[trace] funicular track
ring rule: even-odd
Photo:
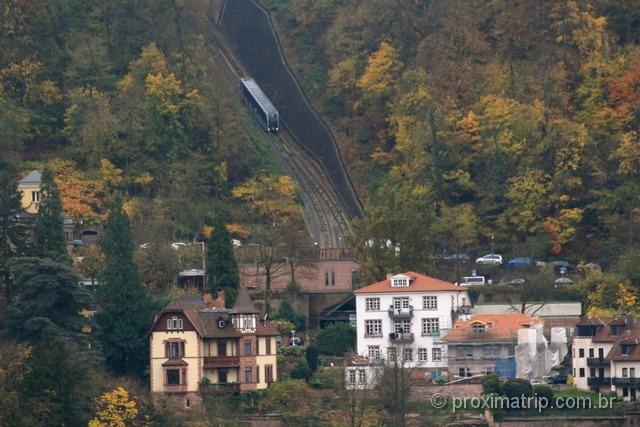
[[[282,121],[279,135],[271,135],[268,139],[273,149],[278,156],[286,173],[296,181],[301,194],[301,210],[312,239],[319,248],[339,248],[344,247],[343,237],[349,230],[349,223],[348,216],[339,201],[340,200],[324,172],[314,159],[295,142],[285,121]],[[224,71],[224,76],[233,87],[237,87],[240,94],[239,81],[241,77],[249,77],[250,75],[242,64],[236,58],[232,49],[223,35],[215,27],[211,33],[214,41],[208,45],[211,52],[215,54],[225,66]]]

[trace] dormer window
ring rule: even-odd
[[[225,328],[226,324],[225,320],[223,319],[219,319],[218,322],[218,327],[221,329]]]
[[[174,316],[168,319],[167,320],[167,330],[183,330],[183,319],[176,316]]]
[[[393,276],[391,279],[391,286],[394,287],[409,287],[410,279],[410,278],[406,276],[399,275],[397,276]]]
[[[631,344],[622,344],[621,347],[621,354],[626,355],[631,354],[633,348]]]
[[[618,326],[613,325],[613,326],[610,327],[611,335],[614,336],[618,335]]]
[[[486,331],[486,327],[484,324],[480,323],[474,323],[471,327],[471,332],[477,334],[483,333]]]

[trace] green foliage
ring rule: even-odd
[[[310,369],[314,372],[315,372],[318,366],[318,352],[317,348],[313,345],[309,345],[305,351],[305,357],[308,365]]]
[[[312,416],[316,410],[315,405],[317,397],[315,391],[303,380],[292,379],[276,382],[271,384],[266,393],[265,398],[262,402],[262,408],[268,411],[281,413],[285,417],[291,419],[303,419]]]
[[[44,168],[42,174],[41,191],[41,200],[36,218],[35,231],[35,252],[37,256],[50,258],[56,260],[69,260],[66,247],[66,241],[63,228],[63,219],[62,204],[59,190],[57,185],[54,180],[54,175],[50,168]]]
[[[337,323],[328,326],[323,329],[317,334],[315,344],[320,354],[325,354],[330,355],[341,356],[355,346],[356,332],[352,326],[346,323]]]
[[[132,259],[133,249],[128,218],[119,204],[115,204],[110,212],[101,244],[106,260],[106,266],[101,278],[100,296],[101,310],[96,314],[99,327],[99,335],[108,370],[116,374],[126,374],[142,377],[148,364],[148,341],[145,336],[153,317],[153,308],[138,277],[137,268]]]
[[[485,376],[482,380],[482,394],[502,394],[502,382],[498,376],[498,375],[492,373]]]
[[[16,174],[9,171],[4,171],[0,170],[0,291],[4,294],[6,299],[10,301],[12,299],[10,278],[8,266],[9,259],[13,257],[24,255],[26,250],[26,228],[20,218],[24,213],[21,206],[21,194],[17,189]]]
[[[274,320],[285,320],[291,322],[293,325],[293,329],[297,331],[302,331],[306,330],[307,324],[307,320],[306,315],[302,312],[295,310],[289,300],[285,298],[283,299],[277,312],[273,316]]]
[[[210,291],[214,295],[220,290],[225,291],[225,298],[227,307],[232,307],[235,301],[239,283],[239,272],[234,253],[230,235],[223,221],[219,218],[215,224],[207,243],[207,283]]]
[[[301,379],[307,381],[312,377],[313,373],[308,364],[306,359],[300,359],[296,364],[292,370],[290,375],[292,379]]]
[[[544,385],[536,385],[534,388],[534,395],[539,398],[545,398],[547,402],[551,403],[553,400],[554,395],[553,391],[550,386]]]
[[[518,398],[518,400],[522,396],[528,397],[533,396],[533,388],[531,384],[528,380],[524,379],[508,379],[503,385],[503,392],[506,397],[511,398]]]
[[[339,391],[343,389],[343,380],[342,376],[340,372],[328,367],[324,367],[315,371],[312,378],[309,381],[309,383],[312,388]]]
[[[33,258],[15,258],[9,262],[9,270],[13,278],[14,298],[7,308],[8,324],[8,332],[16,338],[33,342],[39,338],[42,330],[46,328],[61,334],[74,336],[81,333],[81,329],[86,323],[86,319],[79,314],[82,309],[87,308],[90,302],[88,294],[80,283],[80,279],[70,266],[47,259]]]

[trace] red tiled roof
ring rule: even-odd
[[[519,313],[505,313],[501,314],[481,314],[474,316],[469,320],[457,322],[454,329],[442,339],[446,341],[495,340],[517,339],[517,330],[533,323],[539,322],[538,318],[532,317]],[[472,328],[474,324],[485,324],[485,332],[473,332]]]
[[[426,275],[413,272],[406,272],[399,275],[407,276],[411,278],[409,287],[391,287],[391,279],[387,279],[358,289],[353,293],[397,293],[443,291],[466,291],[467,287],[457,285],[438,279]]]

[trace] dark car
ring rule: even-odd
[[[512,268],[527,267],[531,267],[533,263],[532,259],[528,257],[517,257],[508,261],[507,266],[507,267]]]
[[[551,379],[552,384],[567,384],[568,377],[565,375],[556,375]]]
[[[465,253],[456,253],[448,255],[447,255],[443,258],[445,262],[454,262],[459,261],[457,262],[465,263],[469,261],[470,259],[469,255]]]

